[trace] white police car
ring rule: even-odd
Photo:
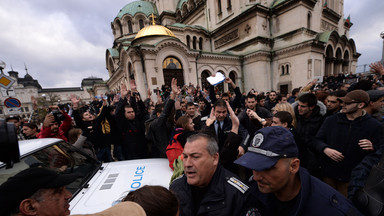
[[[121,200],[129,191],[137,189],[144,185],[160,185],[168,188],[172,172],[168,165],[168,159],[155,159],[135,160],[106,163],[101,163],[85,154],[68,143],[60,139],[38,139],[22,141],[18,142],[19,150],[9,145],[12,142],[17,144],[17,141],[8,141],[0,137],[0,161],[0,181],[0,185],[10,177],[25,169],[38,166],[51,168],[63,173],[79,173],[79,178],[67,187],[73,194],[70,204],[71,214],[76,214],[93,213],[101,211],[110,207]]]

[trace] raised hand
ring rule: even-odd
[[[172,78],[171,85],[172,92],[176,92],[175,93],[178,91],[177,80],[176,78]]]
[[[214,112],[214,108],[212,108],[211,111],[209,118],[206,120],[206,124],[208,127],[214,123],[216,119],[216,117]]]
[[[76,95],[72,94],[70,96],[71,103],[72,101],[73,109],[77,109],[79,105],[80,100],[79,97],[78,99]]]
[[[37,106],[37,101],[35,97],[33,96],[31,96],[31,102],[34,110],[36,110],[38,105]]]
[[[370,69],[371,67],[370,71],[374,73],[384,75],[384,66],[379,62],[375,62],[369,65]]]
[[[246,112],[249,118],[252,119],[258,119],[259,116],[258,116],[256,112],[250,109],[247,109]]]
[[[148,88],[147,93],[147,98],[150,98],[152,94],[151,90],[152,89]]]
[[[226,79],[225,77],[225,83],[228,83],[229,84],[233,82],[231,78],[227,77]]]
[[[170,96],[170,97],[173,101],[176,97],[178,93],[177,79],[176,78],[172,78],[171,85],[171,91],[172,89]]]
[[[45,118],[43,122],[43,127],[47,128],[51,126],[51,125],[55,120],[54,116],[53,115],[53,114],[48,113],[45,117]]]
[[[125,83],[122,83],[121,86],[120,91],[122,99],[123,98],[124,98],[128,95],[128,91],[127,87]]]
[[[131,88],[132,91],[136,92],[137,90],[135,82],[135,80],[130,80],[130,84]]]

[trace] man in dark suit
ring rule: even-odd
[[[227,109],[225,101],[221,99],[218,99],[213,106],[210,116],[206,121],[204,126],[202,130],[204,131],[208,131],[216,136],[216,137],[220,151],[222,150],[224,142],[226,139],[228,134],[231,130],[232,126],[232,122],[230,118],[228,117],[227,112],[228,114]]]

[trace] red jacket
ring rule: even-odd
[[[62,122],[59,128],[58,133],[52,133],[50,127],[47,127],[47,128],[43,126],[41,129],[40,133],[38,134],[37,135],[38,138],[58,138],[67,141],[67,137],[64,135],[67,134],[71,126],[72,120],[72,118],[65,112],[63,112],[64,117],[65,115],[65,120],[63,121]]]

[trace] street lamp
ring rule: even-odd
[[[381,62],[384,66],[384,31],[380,33],[380,36],[383,40],[383,44],[382,57]]]
[[[1,74],[3,74],[3,70],[6,66],[6,63],[5,62],[0,60],[0,68]]]

